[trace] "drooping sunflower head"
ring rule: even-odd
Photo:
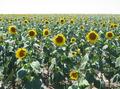
[[[43,36],[48,36],[50,32],[48,29],[43,29]]]
[[[69,74],[71,80],[78,80],[79,75],[78,71],[74,70],[72,70]]]
[[[53,41],[55,45],[60,46],[64,45],[66,40],[65,36],[62,34],[57,34],[57,35],[53,37]]]
[[[16,58],[20,59],[24,59],[22,58],[26,57],[27,54],[27,50],[24,48],[18,48],[16,52]]]
[[[111,31],[108,32],[107,31],[105,37],[110,40],[114,37],[114,33]]]
[[[28,31],[28,35],[32,38],[34,38],[37,34],[36,30],[34,29]]]
[[[91,44],[95,44],[97,41],[99,37],[98,33],[94,31],[90,31],[86,36],[87,41]]]
[[[9,33],[12,34],[16,34],[17,33],[17,29],[16,26],[9,26],[8,29]]]
[[[76,42],[76,38],[74,37],[72,37],[70,41],[70,43],[75,43]]]

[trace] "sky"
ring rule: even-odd
[[[120,14],[120,0],[0,0],[0,14]]]

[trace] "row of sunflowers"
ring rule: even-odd
[[[115,16],[111,15],[1,15],[0,20],[0,88],[3,89],[119,89],[120,87],[120,30],[120,25],[119,27],[120,20],[120,16],[116,15]]]

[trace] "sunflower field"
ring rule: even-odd
[[[120,15],[61,15],[55,14],[57,15],[29,15],[0,15],[0,89],[120,89]]]

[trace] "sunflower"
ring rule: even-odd
[[[114,27],[114,23],[111,23],[110,26],[111,29],[115,28]]]
[[[111,31],[108,32],[107,31],[105,37],[110,40],[113,38],[114,35],[115,34]]]
[[[85,27],[83,25],[82,24],[80,27],[80,28],[83,32]]]
[[[27,50],[24,48],[18,48],[16,52],[16,58],[20,59],[24,58],[27,54]]]
[[[24,20],[25,25],[26,24],[30,22],[28,20]]]
[[[43,22],[46,24],[49,24],[49,21],[47,19]]]
[[[70,43],[75,43],[76,42],[76,38],[74,37],[72,37],[70,41]]]
[[[92,44],[95,44],[97,41],[99,37],[98,33],[94,31],[90,31],[86,36],[87,41]]]
[[[17,33],[17,29],[16,26],[9,26],[8,29],[9,33],[12,34],[16,34]]]
[[[36,30],[33,29],[28,31],[28,35],[32,38],[34,38],[37,34]]]
[[[72,53],[72,57],[76,57],[77,53],[78,52],[72,51],[71,55]]]
[[[78,74],[79,76],[78,71],[74,70],[73,70],[69,73],[69,75],[71,80],[77,80],[78,78]]]
[[[117,28],[118,26],[118,24],[114,24],[114,28]]]
[[[62,24],[64,24],[65,23],[65,19],[64,18],[60,18],[60,21],[58,21]]]
[[[43,36],[48,36],[50,32],[49,31],[48,29],[43,29]]]
[[[114,23],[111,23],[110,27],[111,29],[119,27],[118,26],[118,24]]]
[[[70,24],[74,24],[74,19],[70,19]]]
[[[64,45],[66,40],[65,36],[62,34],[57,34],[57,35],[53,37],[53,41],[55,45],[60,46]]]

